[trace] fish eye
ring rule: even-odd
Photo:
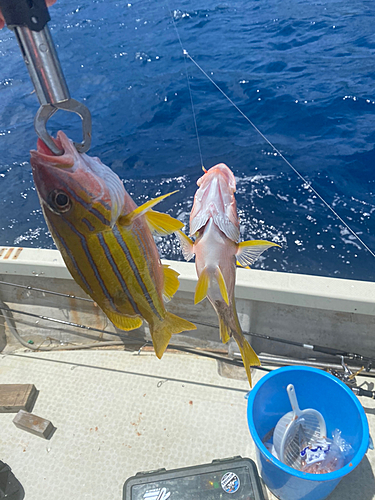
[[[69,197],[64,191],[59,190],[55,190],[51,193],[50,198],[50,203],[51,209],[59,214],[64,213],[66,213],[71,207],[72,206],[71,201]]]

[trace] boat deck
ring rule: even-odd
[[[255,459],[255,447],[248,430],[246,415],[248,382],[219,376],[217,361],[188,354],[166,353],[160,361],[152,352],[131,353],[120,350],[68,351],[37,353],[19,349],[9,354],[0,355],[1,383],[31,383],[40,391],[32,413],[51,421],[57,429],[49,441],[16,428],[12,422],[14,414],[0,414],[1,436],[1,460],[9,465],[24,489],[26,500],[68,499],[113,500],[122,498],[122,488],[126,479],[140,471],[154,470],[163,467],[169,469],[211,462],[212,460],[240,455]],[[350,475],[345,477],[330,496],[329,500],[375,500],[375,451],[369,450],[362,462]],[[375,430],[375,401],[361,398],[361,402],[364,406],[371,428]],[[254,375],[254,383],[265,373],[257,371]],[[276,498],[267,491],[268,500]]]

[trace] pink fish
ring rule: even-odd
[[[195,242],[180,231],[176,232],[181,244],[184,257],[189,261],[195,254],[198,279],[194,301],[196,305],[207,296],[217,313],[219,318],[221,340],[226,343],[232,335],[239,347],[250,385],[251,387],[251,375],[250,366],[260,365],[258,357],[243,335],[236,310],[234,293],[236,272],[236,262],[242,266],[247,267],[255,261],[268,247],[280,246],[269,241],[255,240],[238,243],[240,232],[235,197],[236,185],[235,178],[231,170],[224,164],[218,164],[207,171],[197,182],[199,187],[195,195],[193,208],[190,217],[190,235],[195,237]]]

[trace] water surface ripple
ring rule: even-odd
[[[182,54],[170,15],[173,15],[185,48],[241,109],[368,245],[375,252],[375,95],[374,88],[375,34],[373,29],[375,6],[372,1],[327,0],[312,2],[301,0],[233,0],[226,2],[215,0],[122,1],[106,0],[59,1],[50,10],[52,19],[50,25],[71,94],[90,108],[93,118],[93,143],[90,154],[98,156],[120,176],[137,203],[178,188],[179,193],[166,200],[159,208],[187,222],[201,168]],[[189,77],[193,94],[204,163],[207,168],[223,161],[234,170],[238,185],[237,199],[243,239],[267,239],[281,243],[282,249],[269,249],[253,267],[272,270],[367,280],[375,280],[375,260],[234,109],[192,63],[188,62]],[[8,30],[0,31],[0,166],[1,200],[0,244],[54,248],[43,218],[31,176],[28,153],[36,144],[33,120],[38,104],[13,34]],[[61,127],[71,138],[80,139],[80,123],[69,114],[58,112],[49,126],[54,133]],[[174,236],[157,241],[164,258],[183,259]]]

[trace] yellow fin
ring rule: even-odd
[[[181,229],[184,225],[182,222],[174,218],[167,214],[158,212],[157,211],[149,210],[145,215],[147,223],[152,233],[161,236],[169,235]]]
[[[271,247],[274,246],[280,247],[280,245],[272,242],[261,240],[250,240],[238,244],[237,257],[237,261],[241,266],[246,267],[253,264],[258,257],[266,250]]]
[[[123,215],[119,217],[118,221],[120,225],[130,225],[135,219],[144,214],[157,204],[163,200],[167,197],[179,191],[177,190],[172,192],[158,197],[150,200],[138,207],[127,215]]]
[[[203,300],[206,296],[207,295],[210,278],[207,268],[204,268],[199,277],[195,292],[194,303],[195,304],[197,304]]]
[[[138,328],[142,325],[143,321],[140,317],[132,317],[123,315],[106,310],[105,313],[110,320],[117,328],[128,331]]]
[[[235,335],[235,339],[238,345],[241,355],[244,366],[245,367],[250,387],[252,387],[251,372],[250,366],[258,366],[261,364],[259,359],[255,352],[250,345],[246,339],[242,336],[242,346],[238,339],[237,339]]]
[[[229,331],[228,333],[228,328],[223,319],[219,315],[219,321],[220,333],[221,339],[224,344],[228,342],[230,338]]]
[[[240,266],[246,269],[251,269],[250,266],[242,266],[238,260],[236,260],[236,265],[239,266]]]
[[[216,273],[216,277],[219,285],[220,291],[221,294],[223,299],[226,303],[228,306],[229,304],[229,300],[228,296],[227,289],[223,275],[221,271],[220,267],[217,267]]]
[[[163,263],[164,281],[164,287],[163,292],[164,296],[167,301],[171,299],[174,295],[178,289],[180,284],[178,279],[179,273],[174,270],[167,265]]]
[[[167,347],[172,335],[184,331],[195,330],[196,326],[192,323],[177,316],[173,314],[168,312],[164,320],[157,322],[153,328],[150,324],[150,331],[156,355],[160,359]]]
[[[179,230],[175,233],[179,240],[184,258],[188,261],[192,259],[194,255],[194,251],[193,247],[194,243],[186,234]]]

